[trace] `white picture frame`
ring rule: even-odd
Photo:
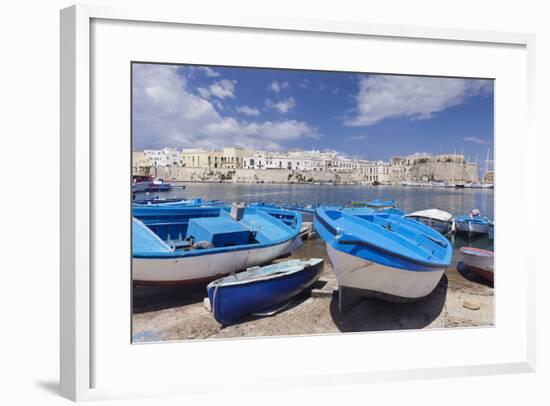
[[[535,150],[534,117],[534,35],[522,33],[489,32],[469,30],[297,19],[269,18],[265,17],[236,19],[213,14],[208,16],[192,16],[184,8],[172,10],[149,8],[116,8],[78,5],[61,10],[61,296],[60,301],[61,343],[61,395],[73,400],[83,400],[124,396],[136,396],[170,392],[180,394],[191,393],[207,383],[207,377],[191,383],[167,386],[136,388],[97,385],[95,373],[97,358],[102,350],[94,341],[94,330],[97,326],[97,315],[93,314],[95,295],[98,287],[94,272],[94,234],[96,229],[93,202],[98,185],[94,183],[93,156],[100,153],[92,137],[92,98],[94,85],[91,70],[93,61],[92,24],[100,20],[123,24],[153,23],[221,29],[240,28],[248,30],[283,32],[288,36],[311,33],[318,35],[337,35],[386,39],[404,39],[414,41],[436,41],[442,44],[505,46],[516,47],[522,51],[518,58],[525,58],[525,101],[526,117],[522,121],[526,145],[524,155]],[[365,370],[350,367],[347,373],[315,374],[305,370],[298,383],[305,385],[383,380],[462,376],[535,371],[535,312],[534,259],[525,257],[525,291],[521,298],[521,319],[525,321],[521,342],[516,350],[524,356],[490,362],[440,365],[436,367],[410,364],[404,367],[384,370]],[[280,373],[277,378],[260,377],[256,384],[267,386],[287,381]],[[521,163],[523,169],[535,168],[535,162],[524,157]],[[358,335],[354,335],[349,345],[357,345]],[[270,346],[271,340],[254,340]],[[206,347],[214,343],[201,343],[199,347]],[[481,329],[481,334],[488,334],[489,329]],[[535,228],[532,223],[524,225]],[[534,201],[534,196],[525,198]]]

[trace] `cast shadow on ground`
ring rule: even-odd
[[[207,297],[206,283],[201,284],[176,286],[133,286],[133,313],[136,314],[162,310],[202,302],[205,297]]]
[[[459,274],[466,279],[471,282],[483,285],[488,287],[493,288],[494,286],[493,282],[488,281],[473,272],[469,271],[462,261],[459,261],[457,264],[456,269]]]
[[[203,284],[182,286],[133,286],[133,313],[137,314],[163,310],[201,302],[207,296],[206,283]],[[280,311],[279,313],[293,308],[309,298],[313,288],[320,289],[327,283],[323,281],[317,281],[312,287],[293,298],[291,302],[285,309]]]
[[[426,297],[417,301],[405,303],[392,303],[376,299],[364,299],[347,312],[340,315],[338,295],[334,294],[330,304],[330,310],[331,316],[337,327],[342,332],[356,332],[413,329],[419,329],[425,327],[434,321],[441,313],[445,303],[448,281],[444,274],[439,283],[432,293]]]

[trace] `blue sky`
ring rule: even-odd
[[[393,156],[425,152],[462,153],[473,160],[477,157],[481,165],[485,161],[488,148],[493,154],[493,81],[485,80],[329,72],[179,65],[133,64],[133,146],[137,149],[168,147],[183,148],[201,147],[208,148],[239,146],[267,150],[287,150],[291,148],[333,150],[353,157],[388,160]]]

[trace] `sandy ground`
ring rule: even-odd
[[[203,304],[203,299],[206,295],[206,285],[187,287],[135,287],[133,305],[133,342],[241,337],[295,335],[387,330],[483,326],[492,325],[494,320],[494,292],[492,287],[476,276],[463,270],[454,262],[437,287],[428,297],[413,303],[396,304],[373,299],[366,299],[342,316],[338,309],[337,284],[321,239],[310,239],[291,256],[297,258],[326,257],[323,273],[313,288],[295,297],[285,309],[270,317],[250,317],[235,325],[224,327],[220,326]]]

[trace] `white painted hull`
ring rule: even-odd
[[[452,223],[452,216],[450,213],[437,209],[428,209],[419,211],[406,215],[407,218],[411,218],[424,224],[430,227],[443,234],[445,234],[451,229]]]
[[[462,262],[468,267],[493,273],[494,269],[494,253],[490,251],[473,247],[462,247],[460,251],[462,255]]]
[[[430,218],[423,217],[409,216],[407,218],[411,218],[420,222],[428,226],[442,234],[446,234],[451,228],[451,223],[450,221],[446,222]]]
[[[152,284],[184,284],[212,280],[224,275],[250,267],[268,263],[280,256],[288,253],[293,240],[289,240],[277,245],[261,248],[194,256],[175,258],[133,258],[132,276],[135,283]]]
[[[488,234],[490,225],[488,224],[477,224],[470,222],[457,222],[456,225],[456,230],[460,232],[471,234]]]
[[[333,266],[338,282],[341,287],[345,287],[359,289],[367,291],[379,293],[393,297],[408,299],[416,299],[424,297],[431,293],[435,289],[444,273],[444,268],[426,272],[419,272],[403,270],[382,265],[336,250],[330,244],[326,244],[327,252]]]

